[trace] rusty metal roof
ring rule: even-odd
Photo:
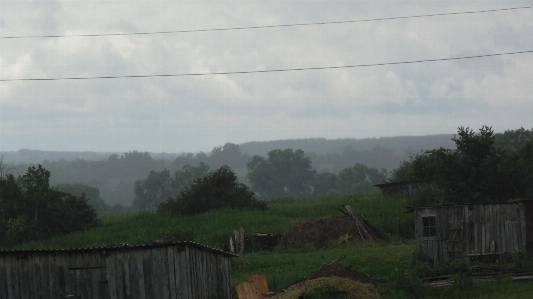
[[[25,253],[62,253],[75,252],[98,251],[104,250],[115,251],[125,250],[140,249],[145,249],[161,247],[178,245],[189,246],[197,248],[203,250],[210,251],[224,255],[230,257],[237,257],[239,256],[231,253],[207,246],[202,244],[190,241],[165,241],[167,242],[152,243],[148,244],[132,245],[124,243],[124,244],[113,245],[98,247],[79,248],[63,249],[30,249],[22,250],[14,249],[4,250],[0,250],[0,254]]]

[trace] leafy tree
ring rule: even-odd
[[[172,198],[176,196],[186,187],[192,184],[197,179],[206,175],[210,168],[202,162],[197,166],[185,165],[182,170],[177,171],[174,173],[174,177],[171,177],[169,170],[164,170],[160,172],[151,171],[145,179],[135,181],[134,186],[134,192],[135,196],[133,200],[133,204],[137,209],[142,210],[152,209],[169,198]]]
[[[135,196],[133,200],[133,204],[137,209],[142,210],[151,209],[168,198],[172,197],[173,193],[174,193],[172,189],[173,185],[169,170],[166,169],[160,172],[151,171],[148,175],[146,179],[134,181],[134,192]]]
[[[245,185],[238,182],[237,178],[234,172],[227,167],[222,167],[201,178],[195,180],[191,186],[184,188],[176,198],[167,200],[158,206],[159,211],[168,212],[180,215],[193,215],[213,210],[224,208],[253,209],[266,209],[266,203],[256,199],[253,192]]]
[[[374,168],[370,168],[365,165],[358,163],[356,163],[353,167],[344,169],[340,171],[337,177],[337,188],[338,192],[345,194],[352,193],[363,193],[368,192],[376,188],[372,185],[385,181],[387,175],[385,168],[380,171]]]
[[[98,214],[102,214],[108,212],[109,206],[101,199],[99,189],[97,188],[82,184],[76,183],[78,184],[61,184],[54,186],[57,190],[67,193],[71,194],[78,197],[84,196],[88,199],[88,204],[93,207]]]
[[[241,168],[246,167],[246,164],[250,157],[248,154],[242,154],[241,150],[239,145],[231,143],[227,143],[223,146],[216,147],[211,151],[211,155],[209,158],[210,167],[217,168],[223,165],[229,165],[235,168]]]
[[[529,163],[530,159],[529,147],[533,147],[530,142],[523,143],[519,149],[509,152],[494,145],[495,138],[493,131],[490,127],[484,126],[476,133],[471,129],[462,127],[458,128],[458,133],[452,139],[457,147],[456,151],[442,148],[428,151],[413,157],[410,162],[404,162],[401,167],[392,173],[395,178],[401,177],[409,179],[433,179],[439,188],[434,193],[439,196],[441,202],[450,203],[467,203],[496,202],[518,197],[524,197],[531,193],[532,168]]]
[[[504,150],[508,152],[515,152],[524,146],[528,142],[533,139],[533,129],[529,130],[522,128],[514,130],[507,130],[503,133],[494,134],[494,145],[496,148]]]
[[[269,152],[266,158],[259,156],[253,156],[247,164],[248,171],[247,180],[251,183],[253,190],[266,197],[273,197],[286,195],[297,196],[307,196],[311,194],[313,190],[313,183],[315,179],[316,172],[312,167],[310,159],[304,156],[304,152],[299,149],[295,151],[291,149],[281,150],[277,149]]]
[[[313,194],[317,196],[337,193],[336,189],[337,189],[336,183],[337,181],[337,175],[333,174],[329,172],[322,172],[324,173],[320,173],[315,176],[315,180],[313,184]]]
[[[87,199],[83,195],[79,197],[51,188],[49,184],[50,173],[39,164],[38,168],[30,167],[25,175],[16,178],[10,173],[0,179],[0,246],[10,246],[22,242],[49,238],[55,236],[83,230],[99,225],[95,210],[87,203]]]

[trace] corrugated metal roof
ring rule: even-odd
[[[0,250],[0,254],[25,253],[53,253],[57,252],[64,253],[72,252],[95,251],[108,250],[112,251],[125,250],[140,249],[144,249],[168,246],[179,245],[190,246],[205,250],[214,252],[231,257],[239,257],[237,255],[224,251],[204,245],[199,243],[188,241],[170,241],[166,242],[135,245],[123,244],[118,245],[114,245],[99,247],[80,248],[64,249],[35,249],[19,250],[15,249],[5,250]]]

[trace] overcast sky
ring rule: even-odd
[[[324,137],[330,139],[455,133],[459,126],[479,127],[489,124],[496,132],[522,127],[533,128],[533,53],[476,59],[355,68],[227,75],[48,81],[22,81],[0,82],[0,151],[26,149],[73,151],[124,151],[135,150],[157,152],[208,151],[227,142],[238,143],[279,139]],[[533,8],[508,11],[340,24],[165,34],[91,37],[0,39],[0,79],[112,76],[223,72],[352,65],[443,58],[533,50]],[[127,33],[325,22],[495,9],[533,5],[531,1],[182,1],[8,1],[0,0],[0,36]]]

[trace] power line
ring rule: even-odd
[[[25,81],[49,81],[72,80],[83,80],[106,79],[135,78],[166,77],[206,76],[215,75],[226,75],[243,74],[262,73],[281,72],[300,71],[336,69],[366,67],[408,64],[433,62],[459,60],[489,57],[522,54],[529,53],[533,53],[533,50],[527,50],[523,51],[509,52],[504,53],[486,54],[479,55],[458,57],[430,59],[409,61],[391,62],[368,64],[362,64],[338,66],[312,67],[300,68],[280,69],[245,71],[215,72],[209,73],[193,73],[171,74],[138,75],[110,76],[78,77],[52,78],[30,78],[8,79],[0,79],[0,82]]]
[[[524,6],[522,7],[517,7],[496,9],[473,11],[455,12],[405,16],[390,17],[355,20],[339,21],[325,22],[303,23],[284,24],[278,25],[255,26],[222,28],[200,29],[163,31],[147,32],[123,33],[93,34],[82,34],[60,35],[44,35],[22,36],[12,36],[0,37],[0,39],[15,39],[38,38],[54,38],[77,37],[92,37],[115,36],[145,35],[160,34],[191,33],[198,32],[221,31],[237,30],[260,29],[268,28],[291,27],[300,26],[323,25],[354,23],[391,20],[431,17],[452,15],[471,14],[505,11],[527,9],[533,8],[533,6]]]

